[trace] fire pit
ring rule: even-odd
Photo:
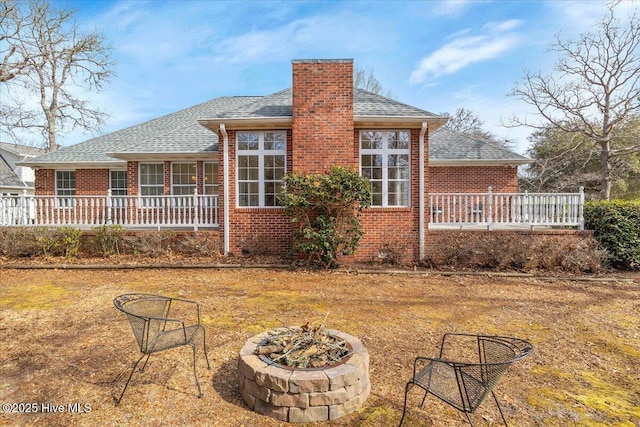
[[[258,355],[258,349],[266,344],[268,338],[276,332],[270,331],[259,334],[247,340],[239,355],[239,385],[244,402],[254,411],[286,422],[308,422],[333,420],[354,412],[360,408],[370,393],[369,366],[369,354],[358,338],[340,331],[328,329],[328,335],[337,340],[344,340],[349,350],[348,354],[338,361],[318,368],[303,368],[286,366],[275,362],[264,355]]]

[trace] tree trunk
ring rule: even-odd
[[[610,149],[610,142],[608,138],[600,141],[601,151],[601,186],[602,184],[601,192],[601,196],[603,200],[610,200],[611,184],[611,172]]]

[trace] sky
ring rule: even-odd
[[[531,113],[523,102],[506,95],[523,76],[525,70],[551,72],[557,57],[547,49],[557,35],[565,39],[590,31],[606,12],[606,2],[569,0],[551,1],[464,0],[420,1],[189,1],[123,0],[119,1],[53,0],[51,5],[76,9],[76,18],[81,27],[101,31],[111,46],[115,75],[100,93],[88,95],[92,101],[110,115],[101,133],[108,133],[225,95],[267,95],[291,86],[291,59],[352,58],[356,67],[372,72],[385,89],[397,100],[437,114],[455,111],[459,106],[472,110],[483,122],[486,130],[515,143],[514,151],[524,154],[530,143],[527,139],[532,130],[525,128],[510,129],[500,125],[513,114],[521,117]],[[70,146],[93,136],[75,132],[60,138],[59,143]],[[619,6],[624,10],[639,7],[640,1],[626,0]]]

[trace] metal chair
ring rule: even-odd
[[[116,308],[126,314],[142,355],[135,363],[119,398],[114,398],[117,405],[121,401],[136,368],[146,355],[146,359],[139,372],[143,372],[151,354],[178,347],[188,345],[192,347],[193,353],[193,370],[198,390],[198,398],[203,396],[196,372],[196,352],[197,342],[202,341],[203,349],[208,369],[210,369],[206,348],[205,335],[205,330],[200,321],[200,311],[198,302],[147,294],[123,294],[114,299],[114,304]],[[195,324],[189,324],[186,317],[192,317]]]
[[[439,358],[417,357],[414,362],[413,376],[406,385],[403,412],[400,422],[401,427],[407,411],[407,397],[410,389],[415,385],[426,391],[419,408],[423,407],[427,394],[431,394],[464,413],[472,427],[473,423],[469,415],[475,411],[490,392],[493,397],[506,427],[507,424],[493,389],[512,363],[527,357],[533,350],[532,344],[518,338],[465,334],[448,333],[443,336]]]

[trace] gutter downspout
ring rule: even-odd
[[[419,136],[419,260],[424,259],[425,255],[425,181],[425,162],[424,158],[425,154],[425,139],[424,137],[427,130],[427,122],[422,122],[422,125]]]
[[[223,231],[224,255],[226,256],[230,253],[229,230],[229,157],[229,144],[228,135],[225,124],[220,123],[220,131],[223,136],[223,190],[224,194],[223,201]]]

